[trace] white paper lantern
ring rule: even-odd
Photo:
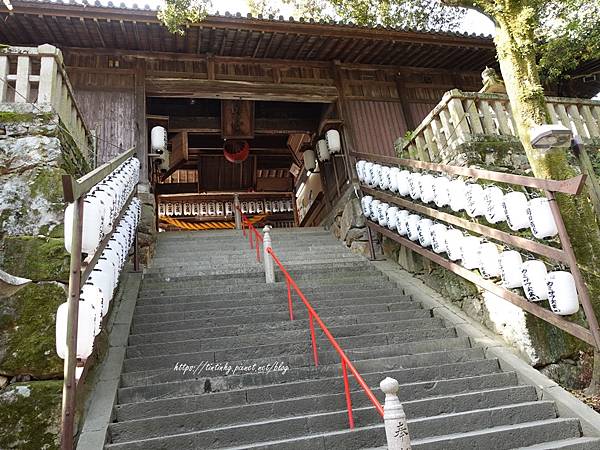
[[[558,234],[558,230],[552,212],[548,199],[544,197],[539,198],[534,198],[528,202],[527,213],[529,221],[529,225],[533,234],[536,238],[541,239],[554,236]]]
[[[194,216],[198,216],[200,211],[199,204],[194,202],[193,204],[192,202],[192,215]],[[230,212],[231,214],[231,211]]]
[[[495,224],[506,220],[506,216],[503,205],[504,193],[498,186],[488,186],[484,191],[484,199],[486,206],[485,218],[490,223]]]
[[[327,146],[327,142],[323,139],[322,139],[317,142],[317,146],[318,156],[319,161],[328,161],[330,158],[330,154],[329,150]]]
[[[374,188],[379,186],[381,178],[381,174],[382,166],[379,164],[373,164],[372,169],[371,167],[372,176],[370,186]]]
[[[392,206],[387,209],[387,227],[391,230],[396,230],[396,216],[398,212],[399,208],[394,206]]]
[[[364,182],[365,172],[365,167],[366,161],[364,160],[360,160],[356,162],[356,170],[358,178],[360,182]]]
[[[403,170],[398,172],[397,177],[397,192],[402,196],[408,196],[410,193],[410,187],[409,182],[410,172],[407,170]]]
[[[184,202],[183,207],[183,214],[186,216],[190,216],[192,212],[192,208],[191,203],[188,202]]]
[[[408,235],[407,234],[407,223],[410,212],[406,210],[399,210],[396,215],[396,228],[398,233],[402,236]]]
[[[102,296],[102,308],[101,312],[103,317],[107,314],[111,300],[112,300],[114,287],[114,274],[113,267],[107,267],[99,269],[94,269],[86,281],[86,285],[90,284],[97,287],[100,291]]]
[[[97,248],[102,238],[103,218],[104,210],[100,208],[99,201],[90,202],[87,198],[83,202],[82,240],[82,253],[92,255]],[[71,253],[71,246],[73,234],[72,226],[74,210],[74,204],[70,203],[66,208],[64,216],[64,242],[66,251]]]
[[[466,183],[458,178],[454,180],[450,181],[448,188],[449,199],[449,203],[450,207],[454,212],[458,212],[465,209],[466,205]]]
[[[273,202],[272,200],[272,212],[275,213],[280,212],[280,205],[278,201],[274,200]]]
[[[387,227],[387,211],[389,207],[388,203],[383,202],[379,205],[378,212],[378,219],[377,219],[379,224],[384,227]]]
[[[420,220],[417,224],[417,228],[419,237],[419,242],[422,247],[429,247],[431,244],[431,228],[433,224],[432,220],[425,218]]]
[[[484,197],[484,190],[482,186],[478,184],[468,184],[466,191],[466,197],[465,195],[466,202],[465,209],[467,213],[470,217],[475,217],[482,216],[486,213],[487,209]]]
[[[308,172],[314,172],[316,168],[316,160],[315,153],[313,150],[309,149],[303,152],[303,158],[305,169]]]
[[[420,181],[422,174],[417,172],[412,172],[408,178],[409,188],[409,194],[413,200],[417,200],[421,198]]]
[[[96,314],[92,304],[84,301],[79,301],[78,316],[77,347],[76,356],[81,359],[87,359],[91,354],[93,349]],[[64,303],[59,306],[56,315],[56,350],[59,357],[64,360],[66,356],[67,342],[67,330],[68,324],[67,320],[68,314],[68,303]]]
[[[576,313],[579,309],[579,301],[575,281],[573,276],[570,272],[562,271],[554,271],[547,274],[546,279],[548,294],[548,298],[551,309],[554,313],[561,315],[570,315]]]
[[[167,149],[167,132],[165,128],[161,126],[154,126],[151,131],[151,148],[153,153],[164,153]]]
[[[446,233],[448,229],[446,225],[439,223],[435,223],[431,228],[431,246],[434,252],[438,254],[446,251],[446,245],[445,243]]]
[[[174,203],[174,215],[177,216],[181,216],[183,212],[183,210],[181,202],[178,202]]]
[[[492,278],[501,276],[500,259],[500,254],[497,245],[493,243],[488,242],[480,244],[478,251],[478,257],[480,262],[479,269],[483,278]]]
[[[335,130],[336,129],[331,129],[326,132],[326,139],[328,148],[330,153],[337,153],[341,152],[342,147],[341,146],[341,139],[339,131]]]
[[[432,186],[434,194],[434,202],[436,206],[440,208],[449,205],[450,201],[448,188],[449,190],[450,180],[444,176],[440,176],[435,178]]]
[[[523,286],[527,299],[531,301],[537,301],[546,300],[548,297],[548,288],[546,282],[547,269],[544,263],[539,260],[531,260],[523,263],[521,267]]]
[[[365,162],[363,174],[363,182],[368,185],[370,186],[372,184],[373,172],[373,166],[374,164],[370,162]]]
[[[363,196],[361,199],[361,203],[363,214],[366,218],[370,217],[371,209],[371,204],[373,200],[372,196],[366,195],[368,196]]]
[[[508,289],[522,287],[523,283],[521,268],[523,261],[519,252],[512,250],[502,251],[500,255],[499,260],[503,288],[504,287]]]
[[[112,228],[112,219],[114,212],[114,208],[116,208],[115,197],[107,190],[105,186],[99,184],[90,195],[97,198],[102,204],[102,212],[103,210],[102,219],[102,231],[104,235],[108,234]],[[163,205],[163,210],[162,215],[164,215],[164,204],[159,204],[159,215],[160,213],[160,206]]]
[[[510,192],[505,194],[503,200],[503,207],[507,222],[511,230],[516,231],[530,227],[529,226],[529,220],[527,212],[527,208],[528,204],[526,196],[523,192]]]
[[[429,203],[433,201],[435,196],[433,188],[433,184],[435,179],[433,176],[434,175],[426,174],[421,177],[419,181],[420,185],[420,196],[421,200],[425,203]]]
[[[159,216],[163,216],[166,215],[166,207],[165,203],[160,202],[158,206],[158,212]]]
[[[272,202],[268,200],[265,200],[265,212],[267,213],[271,213],[272,211]]]
[[[264,211],[264,205],[263,201],[257,201],[256,204],[256,210],[258,214],[262,214]],[[228,215],[232,215],[233,213],[233,205],[231,202],[227,202],[226,205],[226,214]],[[291,199],[290,201],[290,209],[291,207]]]
[[[461,247],[461,255],[462,265],[466,268],[470,270],[474,269],[479,268],[480,264],[479,257],[479,248],[481,244],[481,238],[473,236],[467,236],[462,240]]]
[[[446,252],[450,260],[455,261],[462,259],[462,243],[465,237],[461,231],[457,229],[449,228],[445,234],[445,242]]]
[[[379,183],[379,187],[383,190],[387,190],[389,188],[390,184],[390,168],[386,166],[382,166],[381,171]]]
[[[93,305],[96,313],[100,312],[100,320],[95,319],[94,326],[94,335],[98,334],[100,330],[100,325],[101,317],[104,317],[108,311],[109,303],[107,298],[105,298],[104,294],[99,287],[90,283],[86,283],[81,288],[80,299]]]
[[[376,221],[378,221],[379,213],[379,205],[381,204],[381,200],[375,199],[371,202],[370,212],[370,216],[371,220]]]
[[[392,167],[390,171],[390,183],[389,190],[393,192],[398,192],[398,176],[401,170],[397,167]]]
[[[418,241],[419,239],[418,227],[418,223],[421,219],[421,216],[414,214],[409,214],[406,224],[407,233],[407,237],[412,241]]]

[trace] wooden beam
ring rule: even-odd
[[[94,19],[93,19],[98,36],[101,43],[102,47],[106,48],[107,47],[103,37],[102,34],[98,21],[95,17]]]
[[[135,109],[135,122],[136,150],[141,165],[140,170],[140,183],[144,184],[148,183],[148,149],[147,134],[148,134],[146,118],[146,97],[145,74],[145,61],[139,59],[136,63],[136,71],[134,79],[135,87],[134,93]]]
[[[265,34],[264,30],[263,32],[261,32],[258,39],[257,38],[257,43],[255,48],[253,52],[252,53],[252,57],[255,58],[256,58],[259,49]]]
[[[197,39],[196,52],[194,53],[200,54],[201,52],[202,40],[202,36],[204,28],[202,27],[197,27]]]

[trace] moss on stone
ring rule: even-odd
[[[0,111],[0,124],[27,123],[36,122],[41,123],[45,123],[49,122],[52,118],[54,114],[46,113],[26,113],[6,111]]]
[[[5,449],[36,450],[50,450],[59,448],[59,438],[62,386],[62,381],[55,380],[12,384],[0,393],[0,448]]]
[[[28,278],[34,281],[57,281],[68,282],[69,274],[69,256],[64,247],[64,240],[60,238],[55,238],[32,236],[6,236],[4,240],[4,267],[6,271],[16,276]]]
[[[58,306],[65,301],[66,295],[64,288],[59,283],[39,283],[29,285],[14,295],[0,303],[0,317],[9,316],[4,321],[11,326],[0,334],[0,373],[11,376],[27,374],[40,379],[47,379],[61,376],[63,369],[63,361],[56,355],[55,344],[55,317]]]

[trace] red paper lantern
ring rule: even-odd
[[[223,152],[225,157],[229,162],[234,163],[241,163],[247,159],[249,155],[250,147],[248,142],[244,140],[227,140],[224,144]]]

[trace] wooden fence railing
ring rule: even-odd
[[[76,103],[72,87],[65,70],[61,50],[51,45],[45,44],[37,47],[0,47],[0,103],[31,103],[36,105],[51,104],[58,115],[62,124],[86,156],[88,156],[93,142],[90,132],[86,126],[83,117]]]
[[[445,93],[438,105],[431,111],[414,131],[408,142],[403,145],[404,152],[411,158],[427,161],[446,161],[447,152],[466,142],[482,137],[504,138],[509,140],[516,139],[516,126],[507,94],[493,94],[465,92],[455,89]],[[547,97],[547,111],[553,123],[561,123],[585,140],[600,138],[600,101],[571,98]]]

